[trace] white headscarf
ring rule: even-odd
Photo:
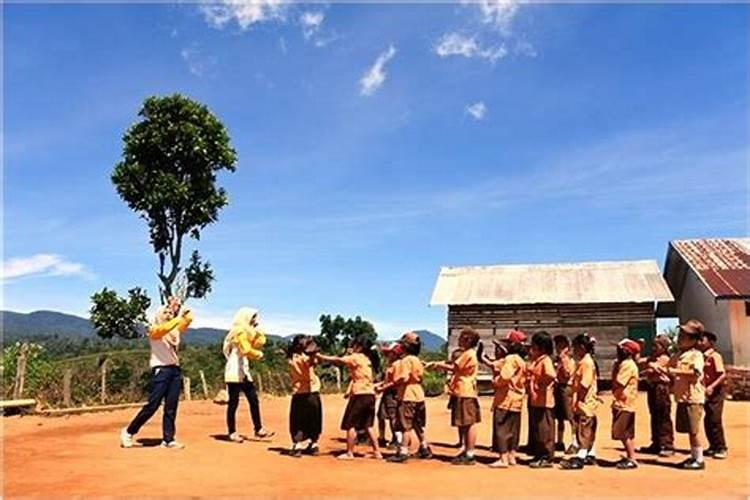
[[[228,357],[234,341],[234,337],[239,333],[252,327],[251,321],[258,315],[259,311],[256,309],[248,307],[242,307],[234,314],[232,326],[230,330],[225,337],[223,344],[223,352],[226,358]]]

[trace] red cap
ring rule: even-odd
[[[617,345],[627,353],[631,355],[638,355],[641,349],[640,345],[637,341],[630,339],[622,339]]]
[[[402,347],[400,342],[390,342],[392,343],[383,345],[382,350],[383,354],[391,354],[400,355],[402,352]]]
[[[505,340],[511,343],[524,343],[527,337],[525,333],[519,330],[510,330],[506,336]]]

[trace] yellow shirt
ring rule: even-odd
[[[349,368],[351,377],[349,386],[347,390],[347,395],[374,394],[373,373],[371,362],[367,356],[361,353],[355,353],[341,358],[344,364]]]
[[[661,372],[654,370],[646,370],[645,373],[646,380],[651,384],[668,383],[670,382],[669,376]],[[670,357],[666,354],[662,354],[658,356],[653,355],[648,358],[647,363],[654,363],[661,368],[665,368],[669,365]]]
[[[628,358],[617,364],[616,362],[612,380],[612,391],[613,397],[612,408],[630,412],[635,412],[635,404],[637,399],[638,379],[639,374],[637,366],[633,359]]]
[[[575,362],[569,354],[562,354],[558,359],[556,364],[557,378],[558,385],[571,385],[573,374],[575,370]]]
[[[533,407],[554,408],[554,383],[556,379],[556,373],[553,362],[549,355],[543,355],[532,361],[529,370],[529,404]]]
[[[412,402],[423,402],[425,398],[424,390],[421,384],[423,379],[424,370],[424,366],[417,356],[412,355],[408,355],[394,363],[393,381],[397,387],[398,400]]]
[[[598,403],[597,394],[598,390],[595,364],[590,354],[586,354],[577,364],[573,377],[573,408],[575,413],[590,417],[595,416]]]
[[[493,406],[503,410],[518,412],[522,411],[522,406],[525,393],[525,383],[526,373],[524,360],[518,354],[509,354],[500,362],[496,362],[493,380],[495,391]]]
[[[319,377],[315,373],[314,368],[315,364],[309,355],[302,353],[295,353],[288,361],[292,385],[292,390],[294,394],[319,392],[321,386]]]
[[[669,367],[674,368],[693,371],[693,375],[675,375],[673,383],[673,394],[676,402],[680,403],[701,404],[705,403],[705,387],[703,382],[704,360],[703,354],[694,348],[675,355],[670,360]]]
[[[475,349],[467,349],[454,362],[453,376],[451,382],[452,394],[458,397],[469,398],[478,398],[477,377],[478,369],[479,365]]]

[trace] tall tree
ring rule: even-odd
[[[228,202],[226,191],[217,185],[217,173],[223,170],[234,172],[238,156],[231,145],[226,128],[206,106],[178,94],[168,96],[146,98],[139,113],[140,120],[126,131],[123,138],[123,158],[115,167],[111,179],[119,195],[148,225],[151,245],[157,256],[160,301],[164,304],[171,295],[200,298],[210,293],[214,275],[209,263],[204,261],[197,250],[193,250],[187,267],[183,268],[186,239],[199,240],[203,229],[218,219],[219,212]],[[98,308],[98,318],[108,318],[107,305],[117,304],[119,299],[103,292],[93,295],[92,313]],[[101,319],[102,323],[96,325],[99,332],[107,331],[110,326],[105,319]]]
[[[321,327],[319,336],[317,340],[323,352],[329,354],[339,354],[349,343],[353,339],[362,335],[368,338],[374,342],[377,340],[377,333],[373,325],[368,321],[364,320],[359,316],[352,318],[345,319],[338,314],[334,319],[329,315],[321,315],[319,319]]]

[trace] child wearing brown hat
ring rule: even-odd
[[[657,454],[663,457],[674,455],[673,438],[673,429],[671,415],[671,381],[668,375],[661,371],[666,368],[669,363],[669,349],[671,345],[671,341],[668,336],[660,334],[653,339],[651,345],[652,352],[649,357],[640,359],[639,366],[647,384],[647,400],[650,416],[651,444],[638,450],[643,453]]]
[[[703,380],[704,366],[704,357],[697,347],[704,330],[703,324],[696,320],[690,320],[685,324],[680,326],[677,341],[679,352],[671,358],[666,371],[673,381],[673,395],[677,403],[676,422],[676,432],[681,433],[688,433],[691,449],[691,456],[680,464],[683,469],[690,470],[701,470],[705,468],[702,444],[699,437],[705,399],[705,388]]]
[[[727,455],[727,450],[722,421],[723,408],[725,396],[724,383],[726,376],[722,355],[714,348],[717,338],[716,334],[708,331],[704,331],[698,348],[703,351],[705,363],[704,372],[704,381],[706,397],[704,406],[705,410],[704,425],[706,436],[709,442],[709,448],[704,451],[704,455],[711,456],[716,459],[724,459]]]
[[[624,339],[617,344],[617,360],[613,366],[612,379],[612,393],[613,397],[612,410],[613,419],[611,437],[622,442],[626,451],[626,456],[616,463],[616,467],[621,470],[634,469],[638,466],[635,457],[634,433],[635,429],[635,408],[637,397],[639,372],[635,361],[640,353],[640,344],[632,339]]]

